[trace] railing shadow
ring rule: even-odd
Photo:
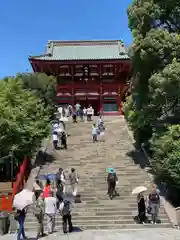
[[[153,169],[149,160],[149,157],[146,151],[142,146],[142,148],[138,148],[134,145],[135,149],[125,154],[133,160],[134,164],[139,165],[139,166],[141,169],[145,169],[147,173],[151,176],[154,183],[160,191],[160,195],[163,197],[171,204],[176,208],[180,206],[180,186],[173,184],[171,183],[173,182],[168,181],[168,176],[162,175],[158,173]]]
[[[141,148],[137,148],[135,144],[134,145],[134,149],[131,151],[126,153],[126,155],[132,159],[134,163],[135,164],[140,166],[140,168],[145,169],[143,168],[150,167],[150,165],[149,161],[145,155],[144,154],[142,149]]]
[[[49,163],[49,164],[53,162],[55,159],[53,155],[53,152],[49,152],[47,151],[43,152],[41,149],[37,154],[35,161],[32,167],[34,168],[43,166],[44,165]]]

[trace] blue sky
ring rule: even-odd
[[[128,28],[128,22],[126,12],[127,7],[133,0],[75,0],[48,0],[0,0],[0,54],[0,78],[16,74],[18,72],[32,71],[31,67],[28,61],[28,56],[42,54],[44,51],[47,40],[82,40],[105,39],[122,39],[128,46],[132,41],[131,33]]]

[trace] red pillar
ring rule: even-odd
[[[118,111],[121,116],[122,114],[122,109],[121,96],[121,87],[119,84],[118,89],[117,102],[118,107]]]
[[[99,111],[100,113],[103,109],[103,94],[102,96],[103,92],[103,87],[101,83],[100,86],[100,100],[99,107]]]
[[[74,108],[75,102],[75,96],[74,85],[73,83],[72,90],[72,103],[71,103]]]

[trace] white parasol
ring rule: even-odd
[[[138,195],[138,194],[143,192],[148,190],[147,189],[147,188],[143,186],[138,186],[140,187],[135,187],[137,188],[133,189],[132,194],[133,194],[136,195],[134,194]]]
[[[34,197],[34,193],[31,191],[27,189],[23,189],[20,193],[16,194],[13,201],[13,205],[16,209],[21,210],[28,206],[33,204]]]

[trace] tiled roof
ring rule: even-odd
[[[121,41],[115,40],[111,40],[113,41],[49,41],[47,45],[45,54],[44,55],[36,56],[30,56],[30,59],[45,60],[92,60],[125,59],[129,59],[127,52],[124,45]]]

